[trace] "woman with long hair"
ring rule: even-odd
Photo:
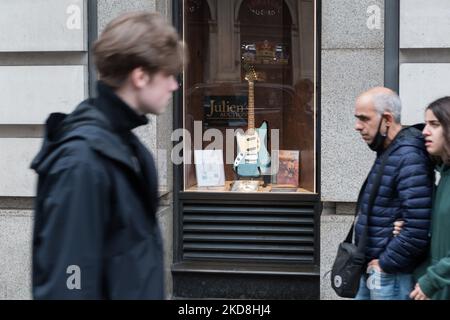
[[[433,199],[433,208],[430,233],[431,237],[431,244],[428,258],[423,265],[416,270],[417,283],[414,290],[411,292],[410,297],[416,300],[425,300],[429,299],[438,300],[446,300],[450,299],[450,97],[445,97],[435,101],[428,106],[425,113],[425,127],[423,131],[427,150],[432,157],[436,159],[436,169],[437,173],[436,182],[436,186]]]

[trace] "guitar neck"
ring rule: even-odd
[[[254,100],[254,83],[253,81],[249,81],[249,87],[248,106],[248,129],[254,129],[255,127],[255,119]]]

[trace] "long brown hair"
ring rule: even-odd
[[[433,102],[428,106],[426,110],[431,110],[438,120],[443,128],[444,142],[445,140],[444,149],[443,162],[448,165],[450,165],[450,97],[446,96],[437,100]]]

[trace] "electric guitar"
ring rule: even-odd
[[[263,122],[260,127],[255,129],[255,118],[254,95],[254,83],[258,78],[256,73],[252,66],[246,74],[245,78],[248,82],[249,87],[248,104],[248,130],[243,134],[237,132],[236,137],[238,150],[237,151],[237,156],[234,163],[234,169],[237,174],[242,177],[258,177],[265,174],[270,174],[270,157],[267,148],[268,125],[266,121]]]

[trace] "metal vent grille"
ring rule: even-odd
[[[183,210],[183,259],[195,259],[273,262],[304,263],[314,263],[314,209],[306,207],[284,207],[213,205],[184,205]]]

